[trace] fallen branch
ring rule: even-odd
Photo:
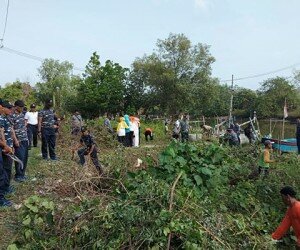
[[[169,212],[171,212],[173,207],[173,203],[174,197],[175,188],[177,184],[183,173],[182,170],[178,175],[173,184],[170,192],[170,197],[169,208]],[[171,240],[172,236],[172,232],[171,231],[168,235],[168,237],[167,250],[171,249],[170,248]]]

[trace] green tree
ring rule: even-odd
[[[255,109],[257,104],[257,95],[256,91],[249,89],[238,87],[234,90],[233,108],[234,112],[235,115],[240,116],[249,117]]]
[[[5,99],[13,103],[17,100],[19,99],[24,101],[27,106],[31,104],[36,102],[36,97],[35,99],[36,91],[29,83],[17,81],[15,82],[6,84],[4,88],[1,88],[0,94],[0,98]]]
[[[42,63],[42,65],[38,68],[38,72],[42,82],[37,83],[36,86],[39,100],[43,101],[46,99],[53,99],[55,106],[59,109],[65,105],[65,101],[69,95],[73,95],[76,90],[76,84],[78,81],[78,77],[72,75],[73,65],[72,63],[66,61],[62,62],[52,59],[45,59]]]
[[[205,88],[209,84],[213,85],[211,77],[211,65],[215,60],[209,51],[209,45],[201,44],[192,45],[190,40],[184,34],[170,34],[168,38],[164,40],[158,40],[157,45],[157,50],[151,55],[136,59],[132,66],[129,89],[126,96],[127,104],[129,106],[134,97],[139,97],[139,101],[134,101],[133,105],[137,109],[143,107],[150,111],[152,106],[160,109],[161,113],[176,113],[184,111],[189,112],[202,109],[202,102],[196,101],[194,97],[202,93],[202,87]],[[213,91],[206,94],[213,94]],[[205,97],[210,98],[206,95]]]
[[[299,92],[294,84],[282,77],[272,78],[267,80],[263,82],[258,92],[257,109],[259,114],[263,116],[270,117],[275,116],[273,115],[282,116],[283,114],[283,108],[286,100],[287,101],[288,109],[291,111],[299,107],[300,103],[300,99]]]
[[[77,93],[78,91],[76,102],[84,114],[91,117],[95,117],[108,111],[114,113],[118,112],[123,111],[124,107],[124,102],[125,86],[127,79],[127,75],[128,69],[121,67],[118,63],[114,63],[109,60],[106,61],[104,66],[101,66],[99,54],[98,56],[96,52],[94,52],[90,59],[85,72],[83,81],[81,81],[77,89]]]

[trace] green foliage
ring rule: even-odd
[[[55,226],[54,217],[55,208],[53,202],[46,199],[38,196],[32,196],[24,201],[24,206],[22,210],[21,234],[20,241],[16,242],[16,246],[20,246],[24,249],[37,249],[41,248],[54,249],[57,243],[57,236],[55,236],[55,231],[54,224]],[[11,244],[10,247],[14,247]]]
[[[125,88],[125,83],[127,76],[127,69],[122,67],[118,64],[111,61],[106,61],[104,66],[101,66],[100,61],[100,57],[94,52],[86,68],[83,81],[81,81],[77,89],[77,96],[73,102],[77,107],[85,116],[92,117],[97,117],[101,114],[103,114],[108,111],[112,113],[116,113],[123,110],[124,104],[123,100]]]
[[[1,89],[0,94],[0,98],[7,100],[13,103],[17,100],[19,99],[24,101],[28,106],[32,103],[36,103],[36,99],[35,98],[36,92],[28,83],[24,83],[17,81],[10,84],[6,84],[4,88],[0,88]]]

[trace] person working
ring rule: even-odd
[[[281,196],[283,201],[288,207],[285,216],[279,226],[273,234],[272,232],[272,237],[274,240],[278,240],[282,238],[289,229],[291,227],[292,227],[294,232],[297,239],[297,245],[296,249],[300,249],[300,202],[296,198],[296,192],[293,188],[289,186],[284,186],[280,191]]]
[[[266,176],[270,173],[269,172],[270,163],[272,163],[275,161],[270,159],[270,153],[272,149],[272,142],[269,140],[267,140],[264,142],[265,148],[261,155],[259,159],[259,167],[258,172],[264,176]]]

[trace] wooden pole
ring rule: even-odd
[[[234,76],[232,75],[231,91],[230,107],[229,114],[229,127],[233,122],[232,116],[233,104],[233,80]]]

